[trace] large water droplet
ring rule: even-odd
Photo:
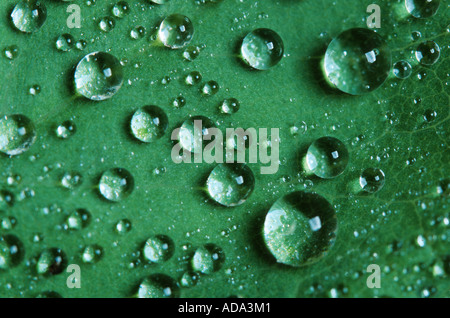
[[[100,179],[99,185],[99,189],[102,196],[108,200],[117,202],[122,200],[128,197],[132,192],[134,188],[134,179],[132,175],[126,170],[122,168],[113,168],[108,170],[103,173]]]
[[[13,115],[7,115],[0,118],[0,151],[11,156],[20,154],[28,150],[32,146],[36,139],[36,131],[33,123],[26,116],[18,114]]]
[[[184,15],[178,14],[172,14],[164,19],[159,27],[158,36],[161,42],[167,47],[174,49],[178,49],[183,47],[189,44],[193,37],[194,33],[194,28],[192,23],[190,19]]]
[[[416,59],[423,65],[431,65],[435,64],[438,60],[440,56],[440,48],[438,44],[433,41],[425,41],[418,46],[415,53]]]
[[[145,259],[153,263],[162,263],[166,261],[171,258],[174,252],[174,243],[171,238],[165,235],[156,235],[149,238],[146,242],[143,249],[143,255]]]
[[[440,2],[440,0],[405,0],[405,4],[406,8],[411,15],[417,18],[428,18],[434,16],[437,12],[439,8]]]
[[[215,167],[210,174],[206,182],[209,195],[213,199],[220,204],[229,207],[237,206],[245,202],[254,190],[255,184],[255,179],[252,171],[246,164],[240,163],[222,163]]]
[[[391,67],[391,52],[386,42],[375,32],[368,29],[355,28],[343,32],[330,43],[327,49],[324,60],[324,70],[329,81],[340,90],[351,95],[359,95],[370,92],[381,86],[388,77]]]
[[[78,93],[87,98],[92,100],[99,101],[110,98],[118,92],[123,83],[123,70],[119,60],[110,54],[102,52],[95,52],[87,55],[81,59],[76,68],[74,76],[75,86]]]
[[[47,17],[47,13],[45,5],[41,1],[31,0],[23,0],[18,3],[14,8],[11,14],[12,21],[15,27],[22,32],[27,33],[32,33],[37,31],[41,28],[45,21]]]
[[[136,111],[133,116],[131,120],[131,130],[134,137],[143,142],[147,143],[152,142],[160,138],[164,135],[166,130],[168,126],[168,118],[165,112],[160,108],[156,106],[144,106]]]
[[[313,142],[307,150],[306,159],[307,170],[308,169],[317,176],[321,178],[333,178],[343,173],[348,163],[349,157],[348,151],[345,145],[338,139],[331,137],[322,137]]]
[[[140,284],[137,296],[140,298],[178,298],[180,293],[178,285],[176,281],[169,276],[164,274],[154,274],[144,279]]]
[[[269,29],[261,28],[253,31],[246,35],[241,46],[241,53],[242,57],[247,64],[252,67],[259,70],[266,70],[274,66],[279,63],[283,56],[284,51],[284,47],[282,39],[275,31]]]
[[[208,243],[203,246],[198,248],[195,252],[193,256],[191,264],[194,271],[204,274],[211,274],[220,270],[223,265],[225,261],[225,254],[222,249],[218,246],[212,243]]]
[[[359,180],[362,189],[367,192],[370,193],[374,193],[380,190],[384,185],[385,181],[385,177],[384,173],[381,169],[375,168],[366,168],[362,173]]]
[[[334,243],[337,229],[337,220],[335,212],[333,208],[328,201],[318,194],[296,191],[285,196],[276,201],[270,209],[266,216],[264,226],[264,240],[266,245],[277,261],[277,262],[292,266],[301,266],[310,264],[315,262],[322,258]]]

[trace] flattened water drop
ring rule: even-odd
[[[0,118],[0,151],[11,156],[18,155],[28,150],[32,146],[36,139],[36,130],[31,120],[27,117],[20,114],[15,114],[13,115],[7,115]]]
[[[343,92],[353,95],[359,95],[370,92],[381,86],[388,77],[391,67],[391,51],[387,44],[381,36],[372,30],[359,28],[354,28],[343,32],[330,43],[325,54],[324,61],[324,70],[326,75],[329,80],[335,87]]]
[[[255,186],[255,179],[252,171],[246,164],[240,163],[223,163],[216,166],[211,172],[206,183],[210,197],[218,203],[227,207],[233,207],[244,203],[249,197],[253,191]]]
[[[130,124],[132,133],[134,137],[143,142],[149,143],[154,141],[160,138],[164,135],[166,130],[168,126],[168,118],[166,114],[162,109],[157,106],[144,106],[136,111],[133,116]]]
[[[76,68],[74,76],[75,86],[76,89],[79,94],[91,100],[100,101],[110,98],[118,92],[123,83],[123,70],[119,60],[109,53],[99,52],[95,52],[87,55],[81,59]]]
[[[331,137],[322,137],[313,142],[307,150],[306,159],[306,165],[308,170],[309,170],[317,176],[326,179],[336,177],[343,173],[348,163],[349,157],[347,147],[338,139]]]
[[[46,20],[47,16],[46,6],[41,1],[31,0],[23,0],[18,3],[14,8],[11,14],[12,21],[15,27],[20,31],[26,33],[32,33],[38,31],[42,26]]]
[[[125,169],[121,168],[113,168],[108,170],[103,173],[100,179],[99,186],[99,190],[103,197],[107,200],[117,202],[122,200],[126,198],[133,192],[134,186],[134,179],[132,175]]]
[[[178,14],[172,14],[164,19],[159,27],[158,36],[161,42],[167,47],[174,49],[178,49],[184,47],[189,44],[192,39],[194,35],[194,27],[190,19],[184,15]]]
[[[334,243],[337,229],[337,219],[334,209],[326,199],[315,193],[297,191],[289,194],[281,198],[274,203],[268,212],[265,219],[263,236],[266,246],[275,258],[277,262],[296,267],[310,264],[319,260],[327,253]]]
[[[250,66],[258,70],[266,70],[274,66],[279,63],[283,56],[284,50],[284,45],[280,36],[273,30],[264,28],[260,28],[253,31],[246,35],[241,45],[241,55],[245,62]]]

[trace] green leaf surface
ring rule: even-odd
[[[152,5],[143,0],[129,0],[130,14],[116,21],[115,28],[107,34],[97,26],[100,19],[110,14],[115,1],[73,1],[81,6],[81,29],[69,29],[66,23],[68,2],[45,1],[48,17],[39,32],[28,34],[19,32],[11,25],[10,14],[17,0],[2,0],[0,4],[0,49],[16,44],[20,52],[15,60],[0,57],[0,115],[23,114],[33,121],[37,130],[37,142],[26,152],[15,157],[0,156],[0,188],[15,194],[12,206],[2,205],[0,217],[13,216],[18,222],[13,229],[0,228],[1,234],[14,234],[23,242],[24,258],[16,267],[0,271],[0,297],[33,297],[44,291],[54,291],[65,297],[129,297],[135,295],[141,280],[154,273],[166,274],[178,280],[189,267],[194,249],[209,242],[221,247],[226,257],[223,267],[217,272],[201,276],[197,286],[181,290],[181,297],[227,297],[233,295],[245,297],[449,297],[449,236],[450,107],[449,2],[444,0],[435,17],[417,20],[407,13],[403,0],[289,0],[267,1],[231,0],[201,5],[193,1],[172,1],[163,5]],[[236,207],[221,207],[207,196],[205,181],[215,164],[174,164],[171,159],[171,131],[192,115],[203,115],[213,119],[221,130],[230,127],[280,128],[280,167],[276,175],[259,174],[261,164],[248,164],[255,174],[256,186],[246,203]],[[337,240],[329,253],[316,263],[299,269],[277,264],[264,245],[262,227],[266,213],[277,199],[295,190],[314,191],[326,198],[335,208],[338,220]],[[381,27],[377,32],[386,39],[393,53],[393,61],[408,60],[414,68],[409,79],[399,80],[392,74],[380,89],[362,96],[345,95],[328,87],[320,66],[326,47],[333,38],[349,28],[366,28],[367,6],[374,2],[381,6]],[[112,99],[96,103],[73,95],[73,68],[84,55],[96,51],[109,52],[120,60],[127,59],[124,85]],[[336,178],[327,180],[305,176],[301,163],[303,152],[316,138],[332,135],[346,144],[350,157],[346,171]],[[240,60],[237,49],[245,34],[257,28],[271,28],[282,37],[286,54],[278,65],[266,71],[251,71]],[[152,44],[148,36],[164,17],[173,13],[182,13],[190,18],[196,28],[192,44],[204,47],[195,61],[189,62],[182,57],[183,50],[172,50]],[[163,138],[151,144],[144,144],[134,139],[128,130],[130,119],[135,110],[146,105],[157,105],[166,111],[170,126]],[[44,249],[58,247],[66,253],[68,264],[81,264],[81,289],[69,289],[66,285],[67,273],[46,277],[35,274],[33,261]],[[102,199],[98,191],[99,176],[106,170],[115,167],[126,168],[134,177],[135,189],[127,199],[114,203]],[[138,255],[148,237],[158,234],[168,235],[175,243],[174,255],[163,264],[144,264]],[[385,187],[375,194],[362,195],[356,186],[361,171],[369,167],[381,168],[387,177]],[[419,42],[429,39],[436,41],[442,50],[438,63],[428,67],[420,66],[413,55]],[[200,84],[189,88],[184,82],[185,75],[194,70],[201,72],[204,82],[215,79],[221,87],[217,95],[206,97],[199,93]],[[93,215],[90,224],[79,232],[61,229],[67,215],[79,208],[87,209]],[[86,50],[57,51],[55,41],[63,32],[88,42]],[[84,246],[96,244],[103,248],[103,257],[96,264],[84,264],[81,257]],[[381,288],[368,289],[366,269],[371,263],[381,266]],[[69,119],[76,123],[77,132],[65,141],[56,137],[55,127]],[[61,177],[70,170],[82,174],[82,184],[71,191],[61,186]],[[240,110],[231,116],[219,113],[219,103],[226,98],[237,98],[241,104]],[[121,236],[114,231],[115,223],[124,218],[131,220],[133,230]],[[130,30],[139,24],[147,29],[147,37],[137,40],[130,38]],[[183,95],[188,103],[182,108],[173,108],[172,99]],[[21,175],[21,183],[13,187],[6,181],[11,174]],[[27,91],[34,85],[39,85],[42,91],[34,97]],[[423,119],[429,109],[438,114],[432,122]],[[413,31],[421,32],[422,38],[415,42],[410,38]],[[172,79],[168,85],[160,84],[165,75]],[[300,128],[297,136],[290,133],[292,126]],[[24,198],[26,191],[35,195]]]

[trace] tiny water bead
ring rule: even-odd
[[[14,45],[6,47],[5,48],[3,52],[3,53],[6,58],[10,60],[13,60],[18,57],[19,54],[19,50],[18,46]]]
[[[207,243],[196,250],[192,258],[191,265],[193,271],[198,272],[204,274],[211,274],[220,270],[225,262],[225,254],[222,249],[218,246],[211,243]]]
[[[240,163],[223,163],[216,166],[211,172],[206,183],[208,192],[211,198],[221,205],[228,207],[236,206],[244,203],[249,197],[253,191],[255,186],[255,180],[253,172],[246,164]]]
[[[172,105],[177,108],[180,108],[185,106],[186,104],[186,99],[182,96],[178,96],[172,101]]]
[[[306,156],[306,165],[308,170],[309,170],[317,176],[325,179],[337,177],[344,172],[349,160],[349,154],[346,146],[339,139],[332,137],[323,137],[314,141],[308,148]]]
[[[18,3],[14,8],[11,14],[12,21],[15,27],[20,31],[26,33],[32,33],[38,31],[42,26],[46,20],[47,16],[47,11],[45,5],[41,1],[31,0],[23,0]]]
[[[411,38],[413,42],[415,42],[419,40],[422,36],[421,32],[417,31],[413,31],[411,34]]]
[[[412,68],[410,64],[406,61],[402,60],[395,63],[393,68],[393,72],[396,77],[400,79],[404,79],[409,78],[412,72]]]
[[[196,46],[189,46],[184,50],[183,55],[184,59],[188,61],[193,61],[199,56],[200,52],[200,48]]]
[[[343,92],[353,95],[359,95],[373,91],[384,83],[388,76],[391,68],[391,51],[383,38],[372,30],[359,28],[355,28],[344,31],[337,37],[331,41],[326,51],[324,59],[324,71],[328,79],[335,87]]]
[[[112,9],[112,13],[115,17],[119,18],[123,18],[124,17],[130,12],[130,8],[128,3],[124,1],[119,1],[114,5]]]
[[[112,31],[115,27],[115,22],[113,18],[109,17],[103,17],[99,22],[99,27],[102,31],[107,32],[108,32]]]
[[[79,94],[89,99],[96,101],[101,101],[110,98],[118,92],[123,83],[123,69],[118,59],[109,53],[99,52],[94,52],[83,57],[76,67],[74,75],[75,87]]]
[[[384,172],[380,169],[376,168],[366,168],[361,174],[359,181],[361,187],[364,191],[369,193],[373,193],[377,192],[383,188],[385,181],[385,176]]]
[[[152,263],[164,263],[172,257],[174,253],[175,245],[172,239],[165,235],[156,235],[149,238],[145,243],[143,250],[143,255],[146,260]]]
[[[41,91],[41,87],[38,85],[33,85],[29,90],[29,94],[33,96],[37,96]]]
[[[220,88],[219,84],[215,81],[209,81],[203,85],[201,89],[201,93],[206,96],[211,96],[217,94]]]
[[[206,140],[211,139],[212,135],[210,129],[216,127],[213,121],[208,118],[204,116],[194,116],[184,121],[180,128],[178,137],[180,142],[181,147],[188,151],[192,153],[199,153],[203,151],[203,145],[204,147],[203,139]]]
[[[107,200],[117,202],[122,200],[126,198],[133,192],[134,186],[134,179],[132,175],[126,169],[120,168],[113,168],[104,172],[101,177],[99,183],[99,190],[102,196]]]
[[[273,30],[264,28],[260,28],[248,33],[243,40],[241,46],[241,56],[246,63],[253,68],[259,70],[267,70],[279,63],[283,56],[284,52],[284,45],[280,36]]]
[[[57,38],[56,43],[56,47],[59,51],[66,52],[70,51],[71,50],[73,46],[75,41],[72,35],[65,33],[67,34],[63,34]]]
[[[122,219],[116,223],[115,228],[116,233],[121,234],[125,234],[131,231],[132,227],[132,224],[130,220],[126,219]]]
[[[427,65],[427,66],[435,64],[438,60],[440,56],[440,48],[438,44],[433,41],[425,41],[418,46],[415,53],[416,59],[423,65]]]
[[[130,36],[131,38],[136,40],[140,39],[144,37],[146,33],[146,31],[145,27],[141,26],[135,26],[130,32]]]
[[[186,271],[181,277],[179,283],[181,287],[188,288],[196,286],[200,277],[199,274],[193,271]]]
[[[7,217],[0,218],[0,229],[7,230],[11,230],[15,227],[17,223],[17,219],[13,217],[9,216],[5,216]]]
[[[62,139],[66,139],[72,136],[76,133],[76,126],[74,122],[70,120],[66,120],[68,121],[65,121],[56,128],[55,132],[57,137]]]
[[[73,190],[81,185],[83,180],[82,175],[78,172],[74,171],[65,172],[61,179],[61,184],[64,188]]]
[[[193,71],[186,76],[185,81],[186,84],[192,86],[197,84],[201,82],[202,78],[202,74],[197,71]]]
[[[169,276],[165,274],[153,274],[143,280],[140,284],[137,295],[140,298],[179,298],[180,294],[179,286],[175,280]]]
[[[160,25],[158,33],[158,37],[164,46],[174,49],[182,48],[189,44],[192,39],[194,35],[194,27],[190,19],[184,15],[178,14],[172,14],[165,18]]]
[[[24,254],[24,249],[22,241],[14,235],[8,235],[0,235],[0,271],[5,270],[12,268],[16,266],[23,260]]]
[[[428,18],[434,16],[437,12],[439,8],[440,4],[440,0],[405,0],[405,5],[407,10],[413,17],[418,18]]]
[[[76,49],[80,51],[84,50],[87,46],[87,42],[86,41],[81,39],[81,40],[76,41],[75,44]]]
[[[36,270],[38,274],[46,276],[52,275],[56,275],[62,273],[65,269],[67,265],[67,258],[65,253],[61,249],[57,248],[48,248],[43,251],[40,255],[37,261],[36,266]]]
[[[156,106],[144,106],[136,111],[132,117],[130,125],[133,136],[139,140],[146,143],[152,142],[162,137],[165,133],[168,127],[168,118],[165,112],[160,107]]]
[[[240,103],[237,99],[233,98],[228,98],[224,100],[223,101],[220,106],[220,111],[224,114],[233,114],[237,112],[240,108]]]
[[[78,209],[74,211],[66,218],[65,224],[65,228],[69,230],[80,230],[87,227],[90,222],[91,218],[91,216],[90,212],[84,209]]]
[[[263,236],[266,246],[275,258],[277,262],[295,267],[312,264],[322,258],[328,251],[334,243],[337,230],[337,219],[334,209],[326,199],[315,193],[297,191],[286,195],[275,202],[267,213],[264,224]]]
[[[0,151],[11,156],[18,155],[28,150],[32,146],[36,139],[36,130],[31,120],[26,116],[19,114],[15,114],[13,115],[6,115],[0,118]]]
[[[82,252],[82,260],[84,263],[91,264],[97,263],[102,257],[103,255],[103,248],[97,244],[93,244],[91,245],[86,246]]]

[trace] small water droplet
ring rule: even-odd
[[[32,146],[36,139],[36,130],[34,125],[28,117],[18,114],[13,115],[7,115],[0,118],[0,151],[11,156],[20,154],[28,150]]]
[[[164,135],[166,130],[168,126],[168,118],[165,112],[160,107],[156,106],[144,106],[136,111],[133,116],[130,124],[132,133],[134,137],[143,142],[149,143],[154,141],[160,138]]]
[[[27,33],[32,33],[38,31],[42,26],[46,20],[47,16],[47,11],[45,5],[41,1],[31,0],[23,0],[18,3],[14,8],[11,14],[12,21],[15,27],[22,32]]]
[[[405,79],[409,77],[410,76],[412,72],[412,68],[410,64],[406,61],[402,60],[395,63],[393,68],[393,72],[396,77],[401,79]]]
[[[219,84],[215,81],[209,81],[203,85],[201,89],[201,93],[204,95],[209,96],[216,95],[220,88]]]
[[[385,177],[384,173],[381,169],[375,168],[366,168],[361,174],[359,181],[361,188],[365,191],[369,193],[373,193],[377,192],[383,188],[385,181]]]
[[[202,76],[198,71],[194,71],[190,73],[186,76],[185,82],[186,84],[192,86],[197,84],[201,82],[202,78]]]
[[[86,246],[82,252],[82,259],[84,263],[91,264],[96,263],[102,258],[103,254],[103,248],[97,244],[94,244]]]
[[[115,17],[119,18],[123,18],[125,16],[130,12],[130,8],[128,3],[124,1],[119,1],[114,5],[112,9],[112,13]]]
[[[260,28],[253,31],[246,35],[241,46],[241,53],[242,57],[247,64],[253,68],[259,70],[266,70],[274,66],[279,63],[283,56],[284,50],[284,45],[280,36],[273,30],[264,28]]]
[[[102,31],[107,32],[108,32],[112,31],[115,27],[115,22],[113,18],[109,17],[103,17],[99,22],[99,27]]]
[[[428,18],[434,16],[437,12],[439,8],[440,4],[440,0],[405,0],[405,5],[407,10],[413,17],[418,18]]]
[[[137,295],[140,298],[178,298],[180,293],[179,288],[177,283],[174,279],[167,275],[163,274],[153,274],[141,281]]]
[[[108,200],[117,202],[122,200],[126,198],[133,192],[134,186],[134,179],[132,175],[126,170],[122,168],[113,168],[104,172],[101,177],[99,183],[99,190],[103,197]]]
[[[237,112],[240,108],[240,103],[237,99],[233,98],[228,98],[223,101],[220,106],[220,111],[225,114],[233,114]]]
[[[212,243],[208,243],[197,249],[194,254],[191,262],[192,270],[204,274],[211,274],[220,270],[225,262],[225,254],[222,249],[218,246]]]
[[[172,14],[165,18],[160,25],[158,33],[158,37],[163,44],[167,47],[174,49],[178,49],[184,47],[189,44],[192,39],[194,35],[194,27],[191,21],[188,17],[180,14]]]
[[[418,46],[415,53],[416,59],[423,65],[431,65],[435,64],[438,60],[440,56],[440,48],[436,42],[432,41],[425,41]]]
[[[73,46],[75,41],[72,35],[65,33],[58,37],[56,41],[56,47],[59,51],[66,52],[70,51],[71,50]]]
[[[22,241],[14,235],[8,235],[0,235],[0,270],[6,270],[12,268],[16,266],[23,260],[24,254],[24,249]]]
[[[5,57],[11,60],[12,60],[18,57],[19,53],[19,49],[18,46],[14,45],[6,47],[5,46],[3,53]]]
[[[62,139],[66,139],[72,136],[76,133],[76,126],[74,122],[70,120],[66,120],[68,121],[65,121],[56,128],[55,132],[57,137]]]
[[[63,272],[67,265],[67,258],[65,253],[61,249],[57,248],[48,248],[43,251],[40,255],[37,261],[36,266],[36,270],[38,274],[46,276],[51,275],[55,275],[59,274]]]
[[[154,263],[163,263],[171,258],[174,252],[174,244],[173,240],[169,237],[165,235],[156,235],[147,239],[144,246],[143,251],[143,257],[148,261]]]

